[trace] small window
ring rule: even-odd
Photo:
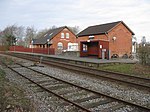
[[[69,38],[69,33],[66,33],[66,38]]]
[[[83,52],[87,52],[87,45],[85,44],[83,44]]]
[[[43,36],[46,37],[48,35],[46,34]]]
[[[54,33],[50,33],[49,36],[50,36]]]
[[[64,38],[64,33],[61,33],[61,38]]]
[[[63,49],[63,45],[60,41],[57,46],[58,46],[58,49]]]

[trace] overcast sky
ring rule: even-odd
[[[150,42],[150,0],[0,0],[0,30],[3,30],[6,26],[15,24],[19,25],[28,26],[33,26],[38,30],[51,27],[51,26],[56,25],[57,27],[66,25],[67,26],[79,26],[81,31],[82,30],[91,25],[103,24],[104,23],[119,21],[121,20],[125,22],[130,29],[134,32],[139,42],[141,40],[142,36],[146,36],[146,40]]]

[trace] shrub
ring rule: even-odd
[[[138,51],[138,55],[140,63],[143,65],[150,65],[150,46],[148,45],[144,45],[146,46],[140,46],[137,51]]]

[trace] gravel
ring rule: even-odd
[[[142,105],[146,105],[146,106],[150,107],[150,92],[148,91],[144,91],[137,89],[133,87],[129,87],[121,85],[119,85],[115,83],[104,80],[97,79],[93,77],[87,77],[86,75],[82,74],[73,73],[66,70],[62,70],[58,68],[53,67],[49,67],[45,66],[44,68],[38,67],[31,67],[34,68],[36,70],[38,70],[48,74],[52,76],[59,77],[57,78],[63,79],[67,81],[72,82],[72,83],[82,85],[83,87],[87,87],[87,88],[95,90],[117,98],[132,102],[136,104]]]
[[[133,87],[128,87],[123,85],[108,81],[100,79],[97,79],[93,77],[88,76],[84,74],[72,72],[65,70],[49,66],[44,65],[44,67],[40,67],[36,66],[30,67],[33,68],[39,71],[58,78],[71,82],[75,84],[78,84],[84,87],[98,91],[114,97],[132,102],[133,102],[136,104],[143,105],[147,105],[150,109],[150,92],[148,91],[144,91],[137,89]],[[34,101],[37,108],[37,112],[48,112],[53,111],[60,112],[67,111],[69,107],[74,108],[70,106],[68,107],[63,107],[65,106],[58,107],[57,104],[60,100],[59,98],[58,102],[53,100],[54,95],[53,97],[53,95],[49,98],[42,97],[47,93],[41,93],[43,92],[38,93],[32,88],[28,85],[26,83],[28,82],[26,81],[17,75],[13,73],[7,69],[5,69],[7,73],[7,77],[8,77],[10,81],[15,82],[23,87],[27,92],[28,97],[32,99]],[[133,107],[127,106],[125,107],[117,110],[114,112],[126,112],[130,110],[133,110]],[[25,63],[26,61],[23,61],[22,64],[29,66],[33,65],[33,62],[28,61],[29,62]],[[20,69],[21,72],[27,72],[24,70],[19,68],[16,69],[18,70]],[[99,111],[101,108],[102,107],[99,107]],[[45,99],[49,99],[47,100],[45,102]],[[108,105],[105,107],[109,107]],[[95,110],[97,109],[91,108]],[[60,92],[60,89],[59,91],[56,92]],[[38,99],[41,98],[41,100]]]
[[[82,85],[83,87],[87,87],[87,88],[95,90],[103,93],[107,93],[109,95],[122,99],[133,102],[137,104],[144,105],[150,105],[150,92],[148,91],[144,91],[137,89],[133,87],[129,87],[121,85],[121,84],[119,85],[115,83],[104,80],[93,78],[95,77],[87,77],[86,75],[82,74],[73,73],[69,71],[60,69],[58,68],[45,66],[44,68],[38,67],[31,67],[34,68],[36,70],[43,72],[50,75],[51,76],[57,77],[59,78],[73,83],[76,84]]]
[[[92,107],[91,111],[99,111],[104,109],[107,108],[111,107],[113,105],[117,105],[119,103],[117,102],[112,102],[107,104],[106,104],[98,106],[99,107],[93,108]],[[122,112],[123,112],[123,111],[122,110]]]
[[[29,84],[31,83],[27,80],[26,80],[20,76],[19,76],[15,73],[6,68],[5,67],[6,76],[9,80],[9,81],[17,84],[25,90],[25,94],[27,95],[27,98],[31,99],[31,100],[34,105],[35,111],[38,112],[66,112],[70,110],[71,108],[75,108],[70,104],[69,105],[68,103],[66,107],[66,102],[65,101],[58,98],[53,95],[46,92],[42,92],[42,90],[40,88],[33,84]],[[40,93],[39,91],[40,89],[41,91]],[[64,103],[65,105],[65,106],[63,105]],[[76,108],[75,110],[77,110]],[[37,91],[38,90],[38,93]]]

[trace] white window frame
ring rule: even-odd
[[[64,33],[61,33],[61,38],[64,38]]]
[[[66,38],[69,38],[69,33],[66,33]]]
[[[63,49],[63,43],[62,42],[58,42],[57,47],[59,49]]]
[[[83,49],[82,50],[83,52],[87,52],[88,48],[87,49],[87,44],[83,44]]]
[[[70,41],[68,44],[68,50],[69,52],[72,48],[72,43]]]

